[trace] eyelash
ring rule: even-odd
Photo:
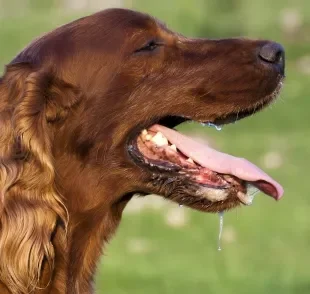
[[[153,40],[151,41],[146,45],[136,50],[135,53],[144,52],[151,52],[155,50],[157,48],[163,44],[161,44],[156,42],[156,41]]]

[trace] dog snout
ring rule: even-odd
[[[279,70],[282,75],[284,75],[285,67],[285,51],[282,45],[278,43],[274,42],[267,42],[269,43],[263,45],[260,49],[259,52],[259,56],[262,61],[273,65],[278,67]]]

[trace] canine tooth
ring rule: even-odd
[[[153,142],[158,146],[161,146],[168,145],[168,141],[167,138],[165,138],[161,132],[157,132],[153,138],[150,140]]]
[[[186,161],[190,163],[194,163],[193,159],[192,158],[188,158]]]
[[[147,134],[145,137],[146,140],[149,141],[153,138],[152,137],[150,134]]]
[[[146,129],[145,128],[142,132],[142,135],[146,136],[148,133]]]
[[[172,150],[177,151],[176,145],[172,144],[174,145],[169,146]]]
[[[237,196],[241,202],[245,204],[246,205],[251,205],[254,197],[250,197],[243,193],[239,191],[237,194]]]

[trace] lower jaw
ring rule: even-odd
[[[195,195],[181,195],[173,196],[164,197],[175,202],[181,206],[186,206],[196,210],[213,213],[217,213],[222,211],[226,211],[239,206],[242,204],[237,197],[230,197],[225,200],[219,201],[214,201],[216,202],[211,201],[205,196],[206,190],[200,187],[195,193]],[[218,190],[214,190],[213,193]]]
[[[248,201],[246,194],[246,187],[239,183],[238,187],[226,182],[225,186],[220,186],[215,183],[204,183],[201,181],[196,181],[194,177],[187,170],[183,169],[179,166],[171,164],[169,165],[160,165],[153,163],[140,162],[138,164],[144,168],[147,168],[151,174],[152,189],[159,187],[167,187],[172,186],[171,191],[169,188],[161,190],[157,193],[162,195],[166,198],[183,206],[183,205],[199,211],[215,213],[232,209],[241,205],[250,205],[252,201]],[[237,197],[238,192],[243,194],[243,202]],[[174,183],[176,183],[177,189],[174,189]]]
[[[253,197],[247,194],[249,184],[232,176],[218,174],[200,166],[199,165],[190,163],[186,166],[179,165],[174,162],[164,161],[152,159],[145,157],[139,149],[137,140],[133,140],[129,146],[128,150],[136,163],[144,168],[149,170],[153,175],[152,183],[156,182],[156,178],[167,178],[161,182],[171,181],[174,177],[179,178],[183,181],[186,181],[186,185],[191,185],[192,187],[190,193],[183,193],[179,196],[174,197],[171,200],[176,202],[181,205],[185,205],[202,211],[217,212],[230,209],[240,205],[241,204],[248,205],[252,204]]]

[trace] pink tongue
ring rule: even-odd
[[[180,133],[172,129],[159,125],[155,125],[151,127],[152,131],[156,132],[160,131],[172,144],[176,145],[179,150],[185,155],[191,158],[200,165],[218,173],[232,175],[242,180],[249,182],[266,194],[269,195],[278,200],[283,196],[283,189],[279,183],[278,183],[256,166],[247,160],[229,155],[215,150]]]

